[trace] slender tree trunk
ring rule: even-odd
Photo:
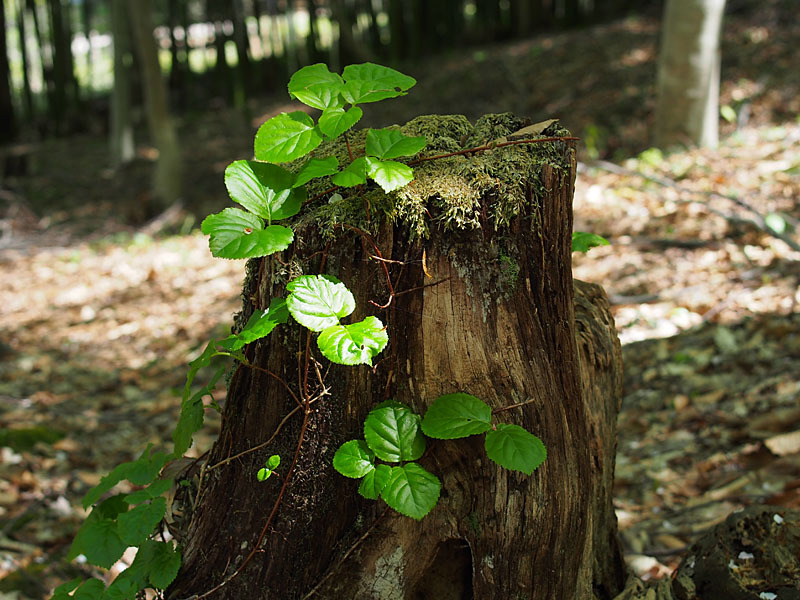
[[[131,74],[133,63],[132,51],[125,0],[111,0],[111,22],[114,57],[114,84],[111,101],[110,148],[112,166],[117,167],[133,160],[135,156],[134,132],[131,107]]]
[[[3,115],[0,121],[0,142],[7,142],[12,140],[16,134],[16,120],[14,114],[14,108],[12,98],[7,46],[5,33],[6,29],[5,8],[3,0],[0,0],[0,115]]]
[[[180,149],[174,127],[169,115],[166,84],[163,80],[153,33],[149,0],[127,0],[128,16],[139,61],[144,91],[146,112],[151,138],[158,151],[158,158],[154,174],[153,193],[155,201],[147,212],[148,216],[163,211],[181,197],[181,164]]]
[[[94,12],[94,4],[93,0],[83,0],[81,7],[81,24],[87,43],[87,52],[85,62],[88,78],[88,88],[91,94],[94,85],[93,68],[93,56],[91,31]]]
[[[658,68],[658,101],[656,111],[654,139],[656,145],[663,148],[680,144],[715,147],[718,141],[720,57],[719,44],[725,0],[667,0],[664,11],[662,37]]]
[[[251,71],[249,51],[249,38],[245,21],[244,8],[242,0],[233,0],[232,8],[233,35],[237,53],[237,64],[235,72],[234,101],[234,106],[240,110],[246,112],[246,103],[248,92],[251,88],[250,83]]]
[[[305,414],[286,415],[298,405],[265,370],[277,375],[296,391],[303,387],[306,335],[290,324],[246,352],[257,369],[239,368],[232,377],[219,440],[213,449],[183,546],[185,563],[168,596],[179,599],[208,593],[208,599],[334,599],[377,600],[414,598],[504,600],[521,597],[535,600],[611,598],[621,589],[622,571],[611,492],[621,381],[621,354],[606,299],[597,286],[579,285],[576,306],[571,273],[571,204],[575,171],[574,152],[560,142],[551,146],[531,145],[470,158],[461,157],[417,165],[412,218],[391,222],[374,209],[370,222],[356,211],[351,224],[369,228],[375,238],[326,222],[326,205],[296,225],[297,243],[281,257],[251,262],[243,296],[261,307],[285,293],[287,263],[308,273],[326,272],[337,277],[354,290],[360,319],[390,294],[384,267],[395,294],[380,317],[388,327],[390,344],[373,369],[320,365],[328,395]],[[442,478],[439,505],[419,523],[356,495],[356,484],[332,470],[331,459],[341,442],[362,436],[365,415],[387,397],[406,403],[421,413],[438,395],[459,391],[475,394],[499,412],[498,421],[520,424],[541,437],[548,449],[548,460],[530,476],[504,470],[486,459],[481,438],[433,443],[420,463]],[[425,117],[406,125],[406,133],[427,132],[432,152],[450,150],[465,135],[478,145],[515,132],[526,123],[494,114],[471,126],[464,119]],[[459,173],[484,172],[490,171],[492,184],[475,190],[478,204],[462,203]],[[259,486],[254,474],[271,453],[284,457],[280,477]],[[510,223],[495,230],[494,219],[512,210]],[[275,433],[273,440],[259,452],[246,452]],[[384,196],[370,191],[365,198],[378,207]],[[431,227],[427,240],[414,234],[418,227]],[[283,486],[285,491],[273,519],[268,519]],[[362,207],[362,198],[339,200]],[[379,250],[387,262],[370,261]],[[243,318],[254,309],[249,300]]]
[[[23,78],[23,95],[24,117],[29,124],[35,119],[35,112],[32,92],[30,82],[30,74],[31,66],[28,53],[27,45],[28,33],[26,23],[27,19],[25,1],[21,0],[17,3],[17,17],[18,33],[20,41],[20,49],[22,62]]]
[[[313,64],[322,60],[322,53],[319,40],[317,18],[317,5],[315,0],[306,0],[309,17],[309,31],[306,40],[307,59],[308,64]]]

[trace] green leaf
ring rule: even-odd
[[[261,125],[255,137],[255,158],[258,160],[276,163],[292,161],[307,154],[317,147],[322,142],[322,136],[310,116],[303,112],[298,111],[290,113],[281,113]]]
[[[332,106],[340,106],[343,102],[339,96],[344,84],[342,77],[329,71],[327,65],[318,63],[301,68],[292,75],[288,85],[288,89],[290,96],[309,106],[322,110]]]
[[[779,234],[782,234],[786,232],[788,228],[787,223],[784,217],[779,213],[772,212],[768,214],[765,218],[765,222],[770,229]]]
[[[572,232],[572,252],[588,252],[591,248],[599,246],[609,245],[609,241],[601,236],[592,233],[582,232]]]
[[[271,469],[265,467],[261,468],[257,471],[257,481],[262,482],[269,478],[273,473],[274,471]]]
[[[266,462],[266,466],[271,469],[275,469],[281,464],[281,459],[279,455],[271,455]]]
[[[118,465],[107,475],[102,478],[99,484],[89,491],[84,498],[82,504],[86,508],[98,501],[101,496],[110,490],[119,482],[126,479],[137,485],[147,485],[154,481],[167,460],[167,455],[163,452],[151,453],[152,445],[151,443],[137,460]]]
[[[341,474],[350,478],[362,478],[375,468],[374,463],[375,456],[364,440],[351,440],[342,444],[336,452],[333,459],[333,467]]]
[[[368,155],[375,156],[381,159],[391,159],[406,156],[412,156],[423,150],[427,143],[425,137],[412,137],[402,134],[399,130],[387,128],[385,129],[370,129],[367,134],[366,139],[366,152]]]
[[[313,158],[308,161],[300,170],[297,174],[295,182],[292,186],[298,187],[303,185],[312,179],[332,175],[338,172],[338,162],[337,158],[332,156],[323,159]]]
[[[76,535],[68,555],[68,561],[83,553],[89,563],[105,568],[110,568],[122,555],[127,547],[120,537],[118,532],[116,520],[107,518],[95,517],[94,510],[81,526]]]
[[[426,445],[424,437],[419,429],[419,417],[408,407],[399,403],[393,404],[374,409],[369,414],[364,424],[364,432],[366,441],[370,448],[380,459],[390,462],[403,462],[417,459],[423,454]]]
[[[230,163],[225,172],[225,184],[231,198],[251,212],[267,220],[267,222],[288,218],[298,213],[305,199],[305,189],[293,189],[295,176],[290,172],[276,165],[262,162],[242,160]]]
[[[140,505],[118,516],[118,528],[120,539],[129,546],[137,546],[150,537],[155,528],[164,516],[166,509],[166,500],[162,497],[158,497],[147,503]]]
[[[273,254],[288,248],[293,239],[293,232],[290,228],[278,225],[272,225],[265,227],[261,218],[245,211],[234,208],[226,208],[222,212],[210,215],[204,219],[201,225],[201,231],[205,234],[210,235],[209,245],[213,255],[220,258],[237,259],[258,257]]]
[[[159,497],[170,489],[174,483],[172,479],[157,479],[146,488],[124,496],[124,501],[130,505],[134,505]]]
[[[394,161],[382,161],[366,156],[368,175],[381,186],[386,193],[390,192],[403,187],[412,181],[414,177],[412,168],[405,164]]]
[[[329,108],[323,111],[319,119],[319,129],[332,140],[348,130],[360,120],[363,115],[363,110],[355,105],[346,111],[342,108]]]
[[[367,157],[361,157],[356,159],[340,172],[333,176],[332,181],[334,184],[342,187],[352,187],[366,183],[367,171]]]
[[[171,543],[167,543],[154,541],[148,541],[147,547],[152,548],[151,561],[151,568],[149,572],[149,580],[153,587],[159,589],[165,589],[170,585],[177,575],[181,562],[181,557],[180,553]]]
[[[281,298],[274,298],[271,302],[269,307],[266,311],[259,310],[255,310],[248,320],[247,324],[238,334],[232,335],[220,342],[220,345],[229,350],[236,351],[241,349],[245,345],[267,336],[278,324],[286,323],[289,315],[285,300]]]
[[[380,495],[389,506],[402,514],[418,520],[422,519],[436,504],[440,494],[441,484],[438,478],[420,466],[416,463],[409,463],[403,466],[392,467],[390,476]]]
[[[342,76],[346,83],[341,93],[347,101],[352,104],[374,102],[389,98],[405,95],[405,91],[416,85],[416,80],[393,69],[368,62],[363,64],[349,65],[344,68]]]
[[[204,416],[204,408],[202,400],[206,395],[211,396],[217,382],[226,371],[226,366],[221,366],[214,374],[206,385],[194,394],[182,401],[179,420],[172,434],[174,445],[173,456],[178,457],[182,456],[191,445],[193,434],[202,427]]]
[[[93,579],[86,580],[75,592],[70,598],[73,600],[101,600],[105,592],[105,584],[100,580],[92,578]]]
[[[372,358],[383,350],[388,342],[388,335],[382,323],[377,317],[370,316],[359,322],[348,325],[337,324],[324,329],[317,340],[318,346],[323,355],[329,360],[339,364],[352,365],[363,364],[372,365]]]
[[[294,319],[302,325],[313,331],[321,331],[339,323],[339,319],[352,313],[355,308],[355,301],[352,294],[343,283],[336,281],[331,278],[319,275],[308,275],[295,278],[286,286],[290,293],[286,300],[289,311]]]
[[[70,595],[83,581],[81,577],[77,577],[56,587],[54,591],[54,594],[51,600],[68,600],[73,597]]]
[[[485,439],[485,448],[489,458],[504,468],[520,471],[529,475],[545,460],[547,454],[546,449],[541,440],[520,426],[508,424],[498,424],[494,430],[488,432]]]
[[[364,476],[358,489],[358,493],[365,498],[375,500],[379,497],[381,492],[384,488],[389,479],[391,472],[391,467],[384,464],[379,464]]]
[[[424,433],[430,437],[441,439],[454,439],[482,433],[490,429],[492,412],[488,405],[476,397],[465,393],[454,393],[441,396],[434,401],[427,411],[422,421],[421,426]]]
[[[139,578],[134,577],[134,574],[129,573],[127,568],[124,572],[117,576],[105,592],[102,600],[135,600],[137,593],[147,584]]]

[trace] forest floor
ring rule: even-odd
[[[575,277],[603,284],[611,298],[625,360],[625,389],[619,429],[615,500],[625,551],[632,568],[644,579],[670,575],[683,551],[697,536],[738,508],[758,502],[800,508],[800,252],[791,245],[800,243],[800,75],[793,60],[800,29],[789,4],[775,0],[729,16],[723,49],[722,103],[732,109],[719,148],[665,154],[645,148],[652,118],[657,22],[639,19],[456,53],[408,69],[420,82],[407,99],[370,113],[374,123],[401,122],[417,113],[462,112],[473,118],[485,112],[513,111],[539,121],[555,115],[584,139],[575,198],[575,229],[602,234],[612,243],[574,258]],[[193,211],[183,214],[184,234],[152,236],[129,224],[147,193],[148,154],[120,174],[108,169],[104,139],[87,136],[37,143],[15,150],[27,157],[27,175],[5,179],[0,187],[0,529],[0,600],[38,599],[87,567],[63,560],[76,527],[85,515],[79,500],[113,465],[138,455],[149,442],[163,447],[175,423],[186,363],[210,337],[225,334],[238,307],[244,262],[212,259],[204,237],[191,230],[195,216],[224,206],[223,171],[228,162],[248,155],[254,126],[232,112],[221,111],[182,124],[187,158],[186,190]],[[212,417],[197,439],[197,452],[211,446],[218,424]],[[752,222],[760,215],[785,235],[783,241]],[[279,101],[258,107],[262,120],[288,106]]]

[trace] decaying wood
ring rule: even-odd
[[[497,197],[484,196],[480,228],[432,232],[428,240],[413,236],[402,222],[385,221],[372,232],[389,272],[396,294],[386,310],[376,310],[368,301],[384,302],[388,294],[383,268],[368,258],[375,253],[373,244],[352,229],[338,228],[333,236],[313,225],[298,229],[295,244],[280,260],[266,258],[244,293],[260,306],[285,293],[285,283],[298,264],[310,273],[323,271],[342,279],[354,293],[358,308],[354,318],[376,313],[388,326],[390,343],[374,369],[330,366],[326,379],[330,394],[314,405],[294,473],[276,517],[259,550],[243,571],[210,597],[233,599],[412,599],[608,599],[620,592],[623,576],[611,500],[617,413],[621,396],[621,355],[607,301],[599,287],[573,282],[571,274],[571,206],[575,164],[571,149],[561,144],[567,169],[544,164],[535,172],[520,174],[527,201],[501,235],[485,217]],[[477,395],[495,410],[521,402],[526,405],[497,413],[497,421],[518,423],[542,438],[549,452],[546,462],[530,476],[502,469],[486,459],[481,437],[432,443],[420,463],[443,480],[438,506],[419,523],[356,495],[357,483],[340,476],[330,467],[333,454],[343,441],[361,437],[364,418],[371,408],[388,397],[406,403],[421,414],[438,395],[458,391]],[[254,475],[269,454],[281,454],[285,464],[294,453],[300,428],[299,419],[288,421],[269,448],[238,458],[207,474],[184,548],[184,566],[170,592],[171,599],[201,595],[231,575],[251,551],[281,485],[279,476],[258,485]],[[231,382],[221,433],[210,460],[218,463],[267,439],[295,404],[276,380],[254,369],[238,368]],[[289,323],[247,351],[252,363],[301,386],[306,333]],[[492,131],[492,140],[517,129]],[[426,165],[416,175],[424,183]],[[508,152],[527,152],[518,145]]]

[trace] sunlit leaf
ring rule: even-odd
[[[419,417],[408,407],[399,403],[394,402],[372,410],[365,421],[364,426],[365,439],[371,450],[382,460],[390,462],[402,462],[415,460],[423,454],[426,446],[425,439],[419,428]]]
[[[360,107],[354,106],[345,111],[343,108],[329,108],[324,111],[320,117],[318,122],[319,128],[325,135],[332,139],[337,137],[349,129],[361,119],[363,112]]]
[[[416,463],[411,462],[405,465],[392,467],[389,478],[382,490],[380,495],[389,506],[402,514],[418,520],[422,519],[436,504],[440,495],[441,485],[439,479]]]
[[[410,183],[413,179],[413,172],[412,168],[402,163],[388,160],[384,161],[366,157],[367,169],[370,178],[377,182],[386,193],[396,190]]]
[[[306,155],[318,146],[322,140],[322,136],[309,115],[300,111],[289,113],[281,113],[262,124],[256,134],[254,147],[256,160],[276,163],[288,162]]]
[[[427,143],[425,137],[413,137],[402,134],[399,130],[387,128],[385,129],[370,129],[367,134],[366,139],[366,153],[371,156],[374,156],[380,159],[391,159],[406,156],[412,156],[423,150]]]
[[[491,428],[491,408],[484,402],[474,396],[462,392],[439,396],[428,409],[422,421],[421,426],[424,433],[430,437],[441,439],[455,439],[485,432]]]
[[[375,500],[379,497],[387,482],[391,473],[391,466],[380,464],[370,471],[364,476],[358,489],[358,493],[365,498]]]
[[[349,103],[354,104],[372,102],[404,95],[406,91],[416,84],[416,80],[393,69],[368,62],[361,64],[345,66],[342,76],[346,83],[341,93]]]
[[[333,459],[333,467],[341,474],[350,478],[358,478],[363,477],[375,468],[374,465],[375,454],[371,451],[364,440],[351,440],[342,444],[336,452]]]
[[[240,349],[245,345],[253,342],[266,336],[279,324],[286,323],[289,315],[285,300],[281,298],[274,298],[271,302],[269,308],[263,311],[256,309],[250,317],[246,325],[238,334],[234,334],[225,339],[220,342],[220,346],[232,351],[236,351]]]
[[[588,252],[591,248],[600,246],[609,245],[609,241],[601,236],[592,233],[582,232],[573,232],[572,237],[572,252]]]
[[[287,290],[291,292],[286,300],[289,311],[294,319],[302,325],[313,331],[321,331],[331,326],[339,324],[339,319],[352,313],[355,308],[355,301],[352,294],[343,283],[336,281],[329,277],[318,275],[306,275],[295,278],[287,286]]]
[[[292,189],[295,177],[292,173],[274,164],[254,161],[240,160],[230,164],[225,170],[225,184],[231,198],[251,212],[269,221],[288,218],[298,213],[305,199],[305,191],[301,189]]]
[[[209,246],[213,255],[217,257],[232,259],[250,258],[270,255],[288,248],[295,236],[290,228],[279,225],[272,225],[265,227],[261,218],[245,211],[234,208],[227,208],[219,213],[213,214],[205,218],[201,225],[201,231],[205,234],[210,235]]]
[[[509,424],[498,424],[494,430],[488,432],[485,439],[485,448],[489,458],[504,468],[520,471],[529,475],[544,461],[547,455],[546,449],[541,440],[520,426]]]
[[[322,110],[332,106],[341,106],[343,102],[339,95],[344,83],[340,75],[330,72],[326,64],[318,63],[301,68],[292,75],[288,85],[288,90],[290,95],[306,105]]]
[[[294,187],[298,187],[303,185],[312,179],[335,174],[338,170],[338,160],[334,157],[329,157],[322,159],[312,158],[305,164],[297,174]]]
[[[318,347],[325,357],[335,363],[349,365],[365,364],[372,365],[372,358],[382,351],[388,342],[388,335],[382,323],[377,317],[368,316],[363,321],[347,325],[338,324],[327,328],[322,331],[318,339]]]

